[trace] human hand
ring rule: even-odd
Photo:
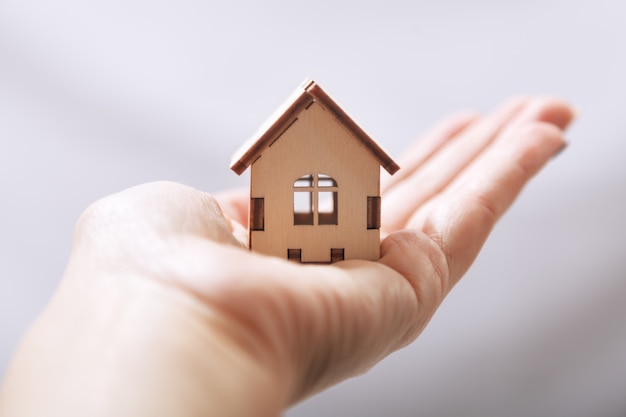
[[[400,162],[403,169],[383,185],[383,239],[379,262],[347,261],[327,266],[303,265],[247,252],[237,238],[247,222],[247,192],[228,192],[214,197],[181,185],[166,183],[146,184],[109,197],[92,205],[79,220],[67,269],[57,293],[17,351],[0,396],[0,415],[102,415],[241,415],[270,416],[313,393],[370,368],[387,355],[416,339],[446,295],[471,265],[493,226],[531,177],[565,144],[562,132],[574,115],[568,105],[555,99],[528,98],[511,101],[488,115],[461,114],[445,120],[426,134]]]

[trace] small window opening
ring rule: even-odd
[[[322,188],[327,187],[337,187],[337,184],[335,180],[329,176],[323,174],[319,174],[318,177],[318,187]]]
[[[321,191],[318,194],[318,205],[319,225],[335,225],[339,223],[337,218],[338,214],[337,209],[337,192],[335,191],[331,192]]]
[[[288,254],[287,252],[288,261],[289,260],[297,262],[301,262],[301,254],[302,250],[300,249],[289,249],[287,250]]]
[[[294,193],[294,225],[313,225],[314,214],[313,205],[313,193],[309,191],[296,190]]]
[[[345,260],[344,255],[345,249],[343,248],[331,248],[331,263],[332,263]]]
[[[367,196],[367,229],[379,229],[381,225],[381,196]]]
[[[297,179],[294,183],[294,188],[311,188],[314,186],[313,183],[313,176],[311,175],[306,175]]]
[[[338,189],[337,182],[330,176],[323,174],[314,175],[310,174],[298,178],[294,183],[294,225],[338,225]]]
[[[264,198],[251,198],[250,211],[251,212],[250,219],[250,229],[257,231],[264,231]]]

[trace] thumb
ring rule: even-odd
[[[109,240],[139,244],[148,244],[157,240],[167,239],[173,235],[186,235],[202,237],[217,242],[241,246],[240,242],[234,237],[232,224],[223,214],[218,203],[212,195],[181,184],[169,182],[154,182],[133,187],[100,200],[91,205],[81,216],[77,224],[74,235],[74,247],[95,244],[100,244]]]

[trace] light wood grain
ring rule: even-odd
[[[234,158],[231,168],[239,174],[251,164],[251,177],[250,198],[263,198],[263,230],[250,230],[249,242],[251,250],[283,258],[300,250],[301,262],[328,262],[339,260],[343,249],[343,259],[358,259],[375,260],[379,259],[380,233],[378,228],[368,228],[368,198],[370,207],[369,227],[372,227],[372,197],[379,197],[381,165],[392,174],[399,166],[368,136],[313,81],[304,85],[300,94],[295,94],[268,126]],[[319,191],[332,192],[337,209],[336,224],[320,224],[318,213],[314,213],[313,224],[294,224],[294,190],[311,193],[313,205],[316,212]],[[296,181],[311,174],[312,179],[303,189],[303,181]],[[331,222],[328,214],[321,214],[322,223]],[[325,178],[318,184],[318,175],[331,177],[334,182]],[[260,223],[255,209],[255,218],[252,223]]]

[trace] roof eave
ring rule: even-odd
[[[344,126],[368,148],[378,160],[382,167],[391,175],[398,171],[400,167],[395,162],[346,112],[317,84],[311,83],[307,90],[318,102],[331,111],[341,124]]]
[[[387,153],[350,117],[343,110],[321,87],[312,80],[306,80],[277,110],[263,125],[263,126],[236,151],[231,160],[231,170],[240,175],[261,155],[264,150],[272,144],[275,138],[279,137],[283,130],[289,127],[293,119],[314,100],[329,110],[345,128],[349,130],[377,159],[382,167],[391,175],[398,171],[399,167]]]
[[[266,121],[255,134],[250,137],[233,155],[230,168],[240,176],[273,141],[273,138],[280,134],[283,129],[290,124],[295,117],[314,100],[303,87],[299,87]]]

